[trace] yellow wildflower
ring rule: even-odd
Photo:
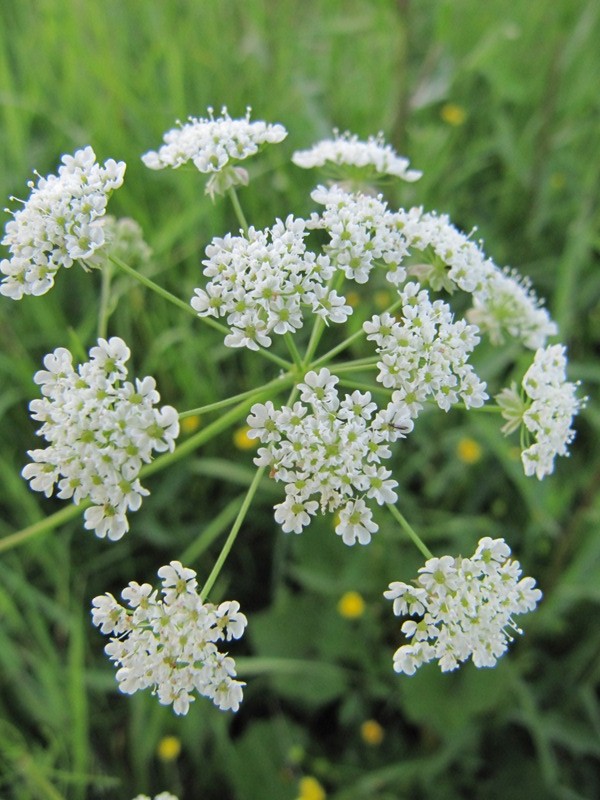
[[[350,619],[358,618],[364,613],[365,605],[363,597],[357,591],[348,591],[342,595],[338,603],[337,608],[341,616]]]
[[[453,103],[446,103],[441,107],[440,116],[444,122],[452,126],[460,126],[465,122],[467,115],[465,109],[460,105]]]
[[[158,742],[157,751],[158,758],[162,761],[167,762],[176,760],[179,756],[181,751],[181,741],[175,736],[165,736]]]
[[[475,464],[482,458],[482,449],[478,442],[469,437],[464,437],[459,440],[457,447],[457,455],[460,460],[467,464]]]
[[[326,792],[318,780],[311,776],[306,776],[301,778],[299,786],[300,794],[297,800],[325,800],[326,796]]]
[[[236,447],[241,450],[251,450],[257,446],[257,440],[249,438],[248,433],[250,429],[248,425],[237,429],[233,432],[233,440]]]
[[[361,737],[365,743],[371,746],[376,746],[380,745],[384,738],[385,734],[383,727],[375,720],[369,719],[362,723],[360,730]]]
[[[182,433],[186,434],[190,434],[196,431],[200,427],[201,421],[201,417],[197,415],[193,415],[188,417],[184,417],[180,422]]]

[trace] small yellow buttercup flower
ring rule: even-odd
[[[176,760],[179,756],[181,752],[181,741],[175,736],[164,736],[159,742],[157,748],[157,753],[158,757],[161,761],[168,762]]]
[[[384,738],[385,734],[383,727],[375,720],[370,719],[362,723],[360,730],[361,737],[365,743],[371,746],[377,746],[381,744]]]
[[[365,602],[362,596],[357,591],[348,591],[342,595],[338,603],[337,608],[341,616],[350,619],[358,618],[364,613],[365,607]]]
[[[323,787],[317,779],[311,776],[306,776],[300,779],[299,789],[300,793],[297,800],[325,800],[326,796],[326,793]]]
[[[460,460],[467,464],[475,464],[482,458],[482,449],[479,443],[470,437],[462,437],[459,441],[457,447],[457,455]]]
[[[258,440],[249,438],[248,433],[251,429],[247,426],[244,426],[235,430],[233,434],[233,440],[236,447],[241,450],[250,450],[255,448],[258,444]]]
[[[190,434],[196,431],[200,427],[201,421],[201,417],[197,415],[191,415],[193,416],[185,417],[180,420],[180,426],[183,434]]]
[[[443,121],[452,126],[460,126],[465,122],[467,115],[465,109],[460,105],[453,103],[446,103],[441,107],[440,115]]]

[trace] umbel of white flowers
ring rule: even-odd
[[[241,700],[243,683],[236,681],[235,661],[217,649],[216,642],[240,638],[247,624],[246,618],[236,601],[226,601],[217,606],[202,601],[197,591],[196,571],[183,567],[177,560],[157,570],[162,582],[161,597],[151,585],[132,582],[121,593],[129,608],[121,606],[110,593],[92,599],[92,620],[102,633],[112,635],[104,650],[118,667],[116,677],[121,691],[128,694],[150,687],[163,705],[172,705],[176,714],[186,714],[196,692],[211,699],[220,709],[237,711]]]
[[[534,440],[521,454],[525,475],[535,475],[540,480],[546,475],[552,473],[556,455],[569,456],[567,445],[571,443],[576,433],[571,426],[573,417],[585,404],[586,398],[577,398],[577,384],[566,381],[566,369],[567,361],[564,345],[554,345],[537,351],[533,362],[526,372],[522,380],[523,396],[518,392],[515,384],[501,392],[496,399],[507,422],[502,431],[508,434],[523,425],[527,436]]]
[[[421,617],[418,621],[408,620],[403,623],[401,630],[411,643],[400,646],[394,656],[394,671],[412,675],[422,665],[436,659],[442,671],[454,670],[462,662],[471,658],[476,667],[492,667],[507,648],[513,634],[522,632],[513,621],[513,616],[534,610],[542,595],[533,578],[521,576],[520,562],[508,558],[511,552],[505,540],[486,537],[480,540],[475,553],[470,559],[447,556],[429,559],[421,569],[414,586],[399,582],[392,582],[383,596],[393,601],[393,613],[398,616],[407,615]]]
[[[187,122],[166,132],[163,137],[164,143],[158,151],[150,151],[142,156],[143,163],[150,169],[178,168],[191,161],[199,172],[210,175],[205,192],[212,197],[223,194],[229,189],[238,185],[248,185],[248,175],[246,170],[238,166],[238,162],[256,154],[265,144],[280,143],[288,134],[282,125],[250,120],[251,108],[247,109],[245,119],[232,119],[228,113],[227,108],[223,106],[220,117],[215,118],[213,108],[208,108],[208,118],[189,117]]]
[[[70,268],[76,260],[86,267],[86,262],[105,244],[104,217],[110,193],[124,182],[125,163],[110,159],[102,166],[96,163],[96,157],[92,148],[88,146],[72,155],[64,155],[57,176],[39,177],[36,186],[32,181],[28,184],[32,191],[29,199],[13,216],[6,226],[2,243],[9,248],[12,258],[0,260],[0,271],[6,276],[0,286],[0,293],[17,300],[26,295],[43,295],[54,285],[55,276],[60,267]]]
[[[28,451],[33,462],[24,467],[22,474],[30,483],[31,488],[49,497],[57,486],[60,499],[72,498],[75,505],[87,499],[92,505],[84,511],[85,527],[95,531],[96,535],[114,540],[120,539],[129,528],[126,512],[139,510],[143,497],[150,493],[141,484],[138,477],[142,465],[151,462],[153,452],[172,451],[179,431],[178,413],[172,406],[155,407],[160,399],[154,378],[148,376],[133,383],[126,380],[128,374],[126,365],[130,352],[123,339],[113,337],[108,341],[101,338],[89,352],[90,360],[74,368],[72,354],[65,348],[59,348],[44,358],[45,369],[37,372],[33,379],[41,388],[43,397],[30,402],[31,417],[42,424],[36,432],[48,442],[47,448]]]

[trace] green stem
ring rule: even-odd
[[[266,471],[266,467],[261,467],[256,473],[246,495],[226,541],[216,562],[201,591],[201,600],[204,601],[212,588],[235,541],[255,495],[261,480]]]
[[[313,365],[313,368],[326,364],[341,352],[349,347],[352,343],[356,341],[364,335],[364,331],[360,329],[333,348],[315,361]]]
[[[483,405],[479,407],[468,407],[463,403],[455,403],[451,408],[476,412],[497,414],[502,413],[502,408],[497,405]]]
[[[178,461],[225,430],[231,425],[246,416],[251,406],[262,398],[269,399],[272,395],[272,390],[265,391],[264,388],[254,394],[252,398],[241,403],[198,432],[182,443],[172,452],[166,453],[158,457],[151,463],[142,468],[139,474],[140,479],[153,474]],[[281,386],[293,384],[293,378],[285,375],[285,380],[281,378]]]
[[[259,389],[253,389],[243,392],[220,401],[183,412],[179,413],[179,420],[208,413],[222,409],[249,398],[261,397],[267,389],[271,389],[275,394],[279,389],[287,387],[290,384],[291,376],[287,374],[269,382]]]
[[[14,533],[8,535],[0,539],[0,552],[8,550],[53,529],[66,522],[78,516],[80,512],[89,506],[89,502],[84,501],[78,505],[72,504],[61,509],[53,514]]]
[[[373,385],[367,383],[339,380],[339,386],[349,388],[353,390],[358,390],[363,392],[378,393],[383,394],[389,397],[392,395],[393,391],[377,384]],[[338,371],[336,367],[336,375]]]
[[[391,504],[387,504],[387,507],[406,533],[426,559],[434,558],[434,556],[398,509],[397,507]]]
[[[100,304],[98,316],[97,333],[97,339],[106,338],[109,312],[108,310],[110,299],[110,290],[113,267],[111,263],[106,263],[101,271],[101,285]]]
[[[191,564],[198,559],[200,555],[208,549],[213,542],[222,532],[228,525],[232,524],[241,506],[243,495],[236,497],[223,509],[203,528],[201,532],[188,546],[178,559],[181,563],[187,566]]]
[[[304,365],[302,359],[294,340],[292,335],[288,331],[284,335],[284,339],[294,362],[294,363],[299,370],[303,373]]]
[[[305,372],[310,367],[308,366],[314,367],[315,365],[311,363],[312,358],[318,346],[322,334],[325,327],[325,322],[321,317],[317,317],[313,328],[303,361],[303,368]]]
[[[377,368],[378,362],[377,358],[369,357],[370,358],[358,359],[335,366],[335,374],[347,372],[360,371],[371,368]]]
[[[139,282],[160,296],[196,318],[198,318],[197,312],[193,309],[191,305],[182,300],[165,289],[148,277],[139,272],[118,258],[113,255],[109,256],[110,261]],[[229,330],[225,326],[221,325],[209,317],[200,317],[204,322],[223,333],[229,334]]]
[[[234,187],[230,187],[228,193],[234,209],[234,211],[244,233],[246,235],[249,227],[241,206],[237,193]]]
[[[342,342],[333,348],[314,362],[313,368],[327,363],[338,354],[349,347],[353,343],[365,335],[365,331],[361,328]],[[398,299],[382,312],[391,314],[402,304],[402,300]]]

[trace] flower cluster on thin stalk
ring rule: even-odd
[[[392,582],[384,596],[392,602],[395,616],[421,617],[418,621],[410,619],[403,623],[401,630],[410,643],[400,646],[394,656],[394,671],[412,675],[423,664],[436,660],[443,672],[453,670],[470,657],[476,667],[493,667],[498,659],[506,650],[514,634],[522,633],[512,617],[534,610],[542,595],[531,577],[523,577],[519,562],[509,558],[511,551],[504,539],[481,538],[473,557],[467,558],[446,556],[429,559],[421,569],[414,585]]]
[[[411,182],[418,180],[423,174],[419,171],[409,169],[409,162],[407,158],[398,156],[391,146],[385,143],[382,132],[375,136],[370,136],[366,142],[359,140],[358,136],[347,131],[340,134],[336,128],[334,138],[320,141],[307,150],[295,151],[292,158],[293,163],[302,168],[308,169],[318,167],[324,167],[336,177],[346,177],[350,171],[352,177],[361,178],[366,182],[374,178],[389,176]]]
[[[346,277],[361,283],[367,282],[374,267],[383,266],[388,281],[399,288],[409,276],[433,290],[451,293],[460,290],[473,296],[473,306],[465,315],[495,344],[501,344],[507,336],[519,340],[528,348],[535,349],[544,345],[547,338],[557,332],[556,326],[526,280],[510,269],[501,269],[485,256],[480,246],[454,227],[447,216],[424,212],[422,208],[390,210],[382,197],[349,192],[339,186],[325,187],[319,186],[311,195],[314,201],[326,207],[322,212],[311,216],[309,227],[326,231],[329,238],[323,249],[333,263],[343,271]]]
[[[116,675],[120,690],[128,695],[150,687],[162,705],[172,705],[175,714],[186,715],[197,693],[210,699],[220,709],[237,711],[243,695],[243,683],[237,681],[235,660],[217,649],[217,642],[241,638],[248,621],[236,601],[226,601],[216,606],[202,600],[197,590],[196,572],[176,560],[158,570],[161,586],[160,594],[149,584],[130,583],[120,594],[128,606],[122,606],[109,592],[92,600],[92,620],[102,633],[111,635],[111,640],[105,647],[105,652],[118,668]]]
[[[43,295],[54,285],[55,276],[61,266],[69,269],[76,260],[86,267],[86,263],[105,243],[105,211],[111,192],[123,183],[125,164],[109,158],[103,166],[97,163],[93,149],[88,146],[72,155],[64,155],[57,175],[38,177],[37,185],[30,181],[31,194],[29,198],[6,225],[2,244],[8,247],[11,257],[0,261],[0,271],[6,276],[0,285],[0,293],[17,300],[26,295]]]
[[[285,221],[278,220],[272,228],[260,232],[251,227],[246,235],[218,237],[207,247],[204,274],[211,279],[205,289],[197,288],[190,303],[200,316],[225,317],[231,331],[223,343],[230,347],[246,347],[254,350],[272,345],[272,334],[282,335],[302,328],[304,307],[328,322],[344,322],[351,313],[351,307],[328,284],[335,270],[326,256],[317,256],[306,248],[305,240],[308,233],[305,221],[290,215]]]
[[[205,191],[210,195],[224,194],[228,189],[237,185],[248,185],[248,173],[236,164],[254,155],[266,144],[279,143],[286,138],[287,132],[283,125],[250,120],[251,108],[247,108],[246,117],[232,120],[226,107],[222,107],[221,116],[215,118],[213,108],[208,108],[208,118],[189,117],[186,123],[177,122],[178,126],[166,132],[163,137],[164,143],[158,151],[150,151],[142,156],[143,163],[150,169],[178,168],[190,161],[199,172],[210,175]]]
[[[28,451],[32,461],[21,471],[33,490],[43,492],[48,498],[57,487],[60,499],[72,499],[75,505],[87,500],[92,505],[84,511],[85,529],[95,530],[96,536],[119,540],[129,528],[127,511],[138,511],[143,497],[150,493],[141,484],[138,477],[142,465],[151,462],[153,452],[172,451],[179,431],[178,412],[171,406],[156,407],[160,399],[154,378],[135,379],[135,384],[126,380],[128,374],[126,365],[131,353],[122,338],[114,337],[109,340],[101,339],[89,352],[89,361],[74,369],[71,351],[60,347],[44,358],[45,369],[37,372],[33,379],[41,388],[43,398],[30,401],[31,418],[42,423],[37,433],[49,443],[47,447]]]
[[[585,403],[585,398],[577,398],[577,385],[566,380],[566,351],[564,346],[557,344],[536,351],[533,362],[522,379],[523,395],[517,391],[516,384],[502,390],[496,399],[507,422],[502,430],[508,434],[523,426],[526,432],[526,439],[535,440],[523,449],[521,456],[525,474],[529,476],[535,475],[539,479],[553,472],[555,456],[569,456],[567,447],[575,437],[575,431],[571,426],[575,415]]]
[[[446,411],[461,399],[467,408],[481,407],[488,396],[485,391],[485,386],[466,359],[479,341],[478,329],[462,320],[454,321],[449,306],[441,300],[430,301],[428,292],[415,283],[408,283],[399,294],[401,305],[398,311],[399,322],[388,313],[375,316],[363,325],[368,339],[375,342],[379,358],[377,379],[387,388],[397,389],[397,395],[408,407],[412,416],[416,417],[430,395],[439,407]]]
[[[405,436],[413,427],[407,408],[395,395],[385,409],[378,410],[369,393],[356,391],[340,400],[336,387],[339,379],[324,368],[318,372],[310,371],[299,385],[300,402],[276,410],[271,402],[253,405],[248,421],[250,438],[258,438],[262,445],[254,462],[259,466],[269,466],[274,478],[285,483],[286,499],[275,507],[275,518],[285,532],[300,533],[320,507],[321,512],[337,512],[338,519],[335,530],[346,544],[367,544],[378,529],[368,502],[373,501],[380,505],[397,502],[396,482],[381,462],[391,455],[390,444]]]

